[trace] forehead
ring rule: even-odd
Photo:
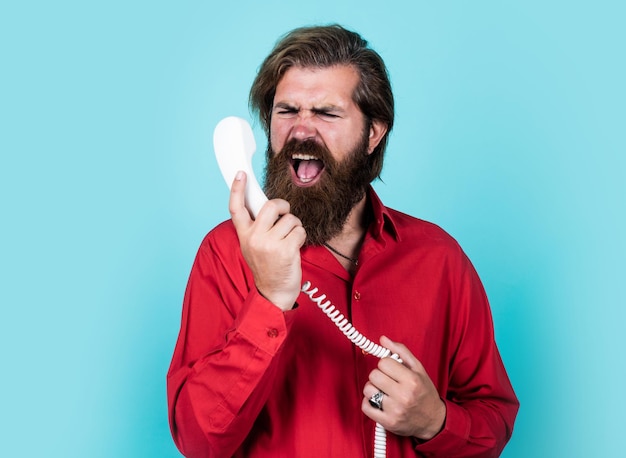
[[[359,81],[359,75],[354,67],[346,65],[338,65],[330,67],[321,68],[311,67],[292,67],[286,71],[276,88],[274,103],[286,103],[305,107],[323,105],[335,105],[346,108],[354,104],[352,96]]]

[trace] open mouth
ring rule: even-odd
[[[316,183],[320,178],[324,169],[324,163],[315,156],[303,153],[294,153],[291,158],[291,162],[294,180],[298,186],[310,186]]]

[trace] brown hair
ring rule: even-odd
[[[336,65],[348,65],[354,67],[360,75],[360,79],[352,98],[366,117],[366,128],[374,120],[379,121],[387,126],[387,132],[369,157],[369,164],[371,168],[371,181],[380,176],[388,137],[393,125],[394,117],[394,101],[388,74],[383,60],[375,51],[368,47],[368,43],[361,36],[338,25],[297,28],[282,37],[262,64],[250,90],[249,103],[251,110],[258,115],[268,136],[270,127],[272,107],[277,85],[288,69],[295,66],[324,68]]]

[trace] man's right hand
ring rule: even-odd
[[[287,201],[280,199],[269,200],[262,208],[254,221],[245,206],[245,196],[246,174],[240,171],[236,176],[231,188],[229,207],[230,214],[238,236],[243,256],[252,271],[257,289],[267,299],[284,311],[292,308],[300,292],[302,278],[300,250],[306,239],[306,233],[300,220],[289,212],[290,206]]]

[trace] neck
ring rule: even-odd
[[[350,213],[343,227],[342,231],[327,242],[331,247],[340,252],[345,256],[350,258],[357,259],[359,254],[368,223],[367,212],[367,198],[365,195],[363,199],[356,204]],[[339,262],[348,270],[352,272],[355,267],[351,262],[344,258],[333,253]]]

